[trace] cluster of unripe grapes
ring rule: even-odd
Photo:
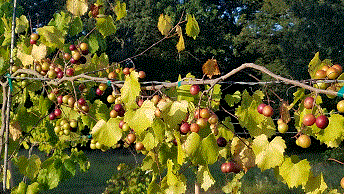
[[[328,79],[332,80],[336,79],[341,75],[342,71],[342,66],[338,64],[337,64],[330,66],[325,64],[317,71],[316,71],[314,79]],[[338,86],[336,83],[332,83],[332,84],[321,82],[323,83],[318,83],[314,85],[316,87],[320,89],[326,89],[330,91],[338,91]],[[334,98],[335,96],[330,95],[326,95],[330,98]]]
[[[59,122],[57,122],[56,127],[55,125],[54,132],[58,135],[70,135],[71,130],[73,127],[73,129],[77,128],[77,121],[73,119],[74,120],[69,121],[66,119],[61,119],[61,121]]]
[[[30,36],[30,43],[31,45],[36,44],[38,39],[39,39],[39,35],[36,33],[32,33]]]
[[[320,115],[317,117],[315,117],[315,115],[311,113],[306,115],[303,118],[303,124],[306,126],[311,126],[315,123],[318,128],[323,129],[327,127],[329,123],[329,122],[328,118],[324,115]],[[304,101],[304,107],[307,109],[312,109],[314,105],[315,101],[313,97],[307,97]]]
[[[52,92],[48,94],[48,99],[49,99],[54,102],[56,102],[59,106],[64,105],[74,109],[76,111],[80,113],[85,114],[89,112],[89,107],[85,99],[81,97],[76,101],[74,97],[68,94],[66,95],[61,95],[57,96],[57,92],[56,91],[52,91]],[[50,120],[53,120],[61,115],[61,110],[57,108],[49,116]]]

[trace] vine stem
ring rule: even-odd
[[[344,162],[342,162],[333,158],[328,158],[328,160],[331,160],[343,165],[344,165]]]

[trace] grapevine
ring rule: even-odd
[[[209,59],[203,66],[204,78],[198,79],[190,73],[174,82],[165,82],[143,81],[149,74],[132,65],[128,67],[125,63],[141,56],[156,45],[171,39],[178,39],[175,52],[182,52],[185,48],[184,36],[196,38],[200,31],[195,15],[183,13],[175,23],[169,15],[161,14],[156,25],[163,38],[140,53],[122,61],[110,63],[107,54],[98,52],[99,44],[91,41],[95,33],[104,38],[114,34],[116,30],[116,21],[126,16],[126,4],[119,1],[114,5],[110,3],[88,5],[87,1],[67,0],[67,11],[56,13],[48,25],[38,28],[37,32],[29,33],[29,22],[23,14],[16,24],[15,8],[12,29],[6,29],[12,33],[11,44],[2,44],[11,48],[8,65],[1,68],[2,103],[1,118],[1,153],[4,157],[3,178],[3,191],[17,193],[35,193],[57,187],[60,182],[74,176],[77,170],[86,171],[90,165],[84,153],[77,146],[89,146],[92,150],[97,149],[105,151],[123,146],[145,156],[143,161],[132,170],[123,164],[118,167],[126,175],[116,174],[105,192],[185,193],[187,188],[187,179],[183,173],[187,169],[195,168],[195,194],[201,189],[208,191],[216,181],[208,167],[219,161],[224,162],[217,167],[226,175],[235,174],[234,178],[221,189],[226,193],[235,193],[239,191],[238,182],[251,168],[257,167],[263,170],[274,169],[278,177],[291,188],[301,186],[305,192],[324,192],[339,193],[336,189],[329,188],[321,174],[316,176],[307,160],[301,160],[295,155],[289,156],[285,155],[286,145],[282,135],[292,128],[296,144],[303,148],[311,147],[313,137],[329,147],[339,147],[343,139],[344,125],[336,125],[344,122],[344,104],[341,100],[337,105],[337,111],[326,110],[322,104],[324,98],[344,97],[342,91],[344,76],[341,65],[332,63],[329,59],[321,60],[317,52],[308,67],[311,80],[305,81],[291,80],[275,74],[264,67],[251,63],[246,63],[221,76],[216,59]],[[260,90],[250,91],[244,90],[225,95],[224,100],[227,106],[233,109],[234,113],[222,107],[220,103],[223,87],[230,78],[248,67],[270,76],[280,83],[292,85],[299,88],[293,93],[293,102],[289,104],[278,96],[282,103],[279,117],[275,104],[269,100],[269,96]],[[18,186],[10,189],[8,163],[11,159],[24,177]],[[84,36],[79,36],[83,29],[74,26],[82,26],[84,18],[92,19],[94,27]],[[241,137],[234,128],[233,117],[246,130],[249,137]],[[36,155],[31,154],[33,147],[37,147],[49,157],[44,161]],[[16,155],[21,146],[31,150],[28,157]],[[230,115],[220,119],[217,113],[221,108]],[[112,8],[113,13],[105,15],[105,6]],[[295,121],[295,126],[290,126],[291,114]],[[22,30],[14,30],[17,24]],[[14,49],[15,31],[17,41]],[[71,153],[66,153],[65,149],[70,149]],[[321,180],[314,184],[313,179]],[[340,162],[333,158],[329,160]]]

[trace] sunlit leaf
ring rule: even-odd
[[[195,18],[194,15],[188,14],[187,16],[186,33],[189,36],[194,38],[195,40],[198,35],[200,31],[200,29],[198,23]]]
[[[96,21],[96,26],[98,30],[103,36],[104,37],[106,37],[115,33],[116,31],[116,27],[114,23],[113,18],[110,16],[105,16],[107,17],[97,18],[96,17],[97,23]]]
[[[215,180],[211,174],[209,170],[208,166],[199,166],[198,170],[196,175],[198,184],[200,184],[201,188],[203,188],[206,192],[213,184],[214,186]]]
[[[36,46],[34,43],[32,50],[32,56],[34,60],[40,61],[40,60],[45,58],[47,53],[47,47],[43,44],[38,45],[40,46]]]
[[[123,2],[122,4],[119,0],[116,1],[116,6],[114,7],[114,11],[117,17],[116,20],[119,20],[127,15],[126,5],[127,4]]]
[[[182,51],[185,50],[185,45],[183,35],[180,35],[179,40],[176,46],[176,47],[179,53],[180,52]]]
[[[167,15],[162,14],[159,16],[158,25],[158,29],[161,33],[161,34],[165,36],[168,35],[169,31],[171,30],[173,26],[172,27],[172,22],[171,18]]]
[[[67,8],[67,10],[73,14],[73,15],[77,16],[81,16],[85,14],[87,12],[88,8],[88,4],[86,0],[67,0],[66,4]]]
[[[217,60],[215,59],[208,59],[206,63],[203,64],[202,68],[203,74],[207,75],[210,79],[215,75],[220,75],[219,66],[218,68]]]
[[[29,21],[27,19],[25,15],[22,15],[18,18],[16,18],[16,27],[15,32],[19,34],[24,32],[28,29],[29,25]]]
[[[294,156],[286,158],[282,164],[279,168],[279,172],[280,174],[286,182],[289,187],[290,188],[297,187],[301,185],[305,185],[307,183],[310,172],[311,167],[309,162],[305,159],[306,160],[299,161],[299,160],[297,156]]]

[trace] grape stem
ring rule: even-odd
[[[342,162],[333,158],[328,158],[328,160],[331,160],[343,165],[344,165],[344,162]]]

